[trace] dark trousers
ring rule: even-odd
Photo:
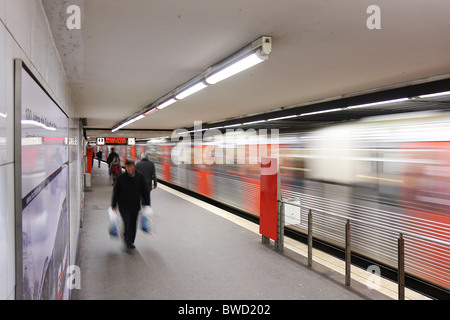
[[[151,206],[151,189],[149,192],[149,204],[147,205]],[[144,200],[141,196],[141,202],[142,206],[146,205],[144,202]]]
[[[139,211],[133,212],[126,211],[124,212],[120,211],[124,224],[124,240],[126,245],[129,246],[133,244],[135,240],[137,228],[137,220],[139,213]]]

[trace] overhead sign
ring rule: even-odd
[[[97,144],[98,146],[107,145],[135,145],[135,138],[129,138],[111,137],[107,137],[105,138],[97,138]]]
[[[105,144],[108,145],[126,145],[127,143],[127,138],[105,138]]]

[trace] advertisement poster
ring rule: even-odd
[[[22,143],[21,147],[22,155],[22,232],[23,254],[23,299],[31,300],[52,299],[69,299],[69,292],[66,282],[67,276],[66,272],[69,262],[69,230],[68,190],[69,177],[68,158],[68,118],[25,69],[22,69],[22,114],[21,123]]]

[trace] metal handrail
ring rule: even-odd
[[[306,205],[293,203],[290,201],[298,201],[305,202],[300,196],[299,198],[284,199],[278,200],[279,203],[286,204],[308,210],[308,267],[312,268],[312,244],[313,240],[312,233],[312,211],[320,212],[346,220],[345,231],[345,286],[351,286],[351,232],[350,221],[377,227],[377,228],[392,232],[399,234],[397,251],[398,253],[398,300],[405,300],[405,264],[404,260],[405,256],[404,247],[404,235],[432,242],[450,247],[450,242],[406,231],[400,230],[390,227],[377,224],[352,217],[348,217],[343,215]],[[362,206],[337,201],[333,200],[335,204],[340,203],[346,205],[353,205],[362,208]],[[280,206],[283,211],[281,220],[284,222],[284,206]],[[377,210],[383,212],[390,213],[384,210]],[[311,197],[317,197],[315,196],[307,195]]]

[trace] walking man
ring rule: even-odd
[[[156,175],[155,166],[153,162],[148,159],[148,156],[146,152],[145,152],[141,154],[141,161],[139,161],[136,165],[136,170],[142,174],[144,176],[147,188],[149,195],[149,204],[151,205],[151,190],[157,187],[157,179]]]
[[[126,172],[118,177],[113,189],[113,194],[111,207],[115,211],[117,204],[124,223],[124,238],[127,248],[131,249],[135,248],[134,244],[137,227],[137,220],[141,206],[141,197],[143,205],[149,205],[149,194],[146,187],[144,176],[138,172],[136,172],[135,163],[131,160],[127,160],[125,163]]]

